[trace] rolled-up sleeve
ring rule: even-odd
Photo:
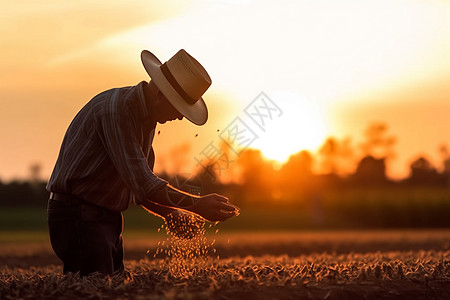
[[[102,132],[100,133],[107,153],[118,173],[128,187],[136,195],[136,203],[139,204],[146,199],[150,198],[153,193],[167,183],[152,172],[149,165],[140,143],[141,137],[138,138],[139,131],[134,124],[131,114],[127,111],[121,112],[110,112],[102,115],[100,119]]]

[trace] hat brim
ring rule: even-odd
[[[201,98],[193,104],[188,103],[179,95],[166,78],[160,69],[161,63],[159,59],[149,51],[145,50],[141,54],[141,60],[146,71],[152,80],[168,100],[181,114],[194,124],[199,125],[205,124],[208,118],[208,111],[203,98]]]

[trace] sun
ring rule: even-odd
[[[286,91],[277,91],[267,95],[282,109],[282,114],[267,125],[266,131],[260,134],[257,140],[252,144],[252,148],[259,149],[267,159],[274,160],[280,163],[286,162],[289,156],[302,150],[306,150],[315,151],[324,141],[326,137],[326,122],[322,108],[319,103],[315,103],[311,100],[303,99],[294,93]]]

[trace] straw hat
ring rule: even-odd
[[[171,58],[166,62],[163,65],[158,58],[150,52],[146,50],[142,51],[141,58],[144,67],[151,79],[174,107],[189,120],[196,125],[202,125],[206,123],[208,117],[208,113],[206,105],[202,97],[211,84],[211,79],[206,71],[201,64],[183,49],[181,49]]]

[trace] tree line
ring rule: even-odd
[[[186,182],[185,186],[179,186],[187,190],[191,187],[198,188],[202,193],[215,192],[228,193],[239,197],[241,204],[249,203],[251,198],[263,196],[274,201],[294,202],[300,198],[319,194],[319,192],[343,189],[354,189],[367,187],[380,188],[399,186],[431,186],[450,189],[450,155],[448,150],[444,145],[439,149],[444,164],[440,171],[434,167],[426,157],[420,157],[411,163],[409,176],[399,181],[393,181],[386,175],[386,167],[395,156],[394,147],[398,138],[388,133],[388,126],[384,123],[373,123],[367,127],[364,134],[365,140],[356,147],[352,146],[350,139],[339,140],[330,136],[323,144],[316,156],[304,150],[290,156],[289,160],[280,167],[276,168],[271,161],[266,160],[259,150],[249,149],[242,152],[223,174],[220,169],[214,168],[214,162],[210,162],[206,168],[200,168],[189,178],[184,178],[176,182]],[[45,207],[48,193],[45,189],[46,182],[40,179],[40,164],[32,164],[30,168],[30,178],[26,181],[14,181],[7,183],[0,182],[0,205],[33,205]],[[175,174],[161,173],[157,174],[170,182]],[[227,181],[221,180],[228,175],[236,180]],[[313,167],[319,163],[321,172],[316,172]],[[354,164],[359,150],[359,160]]]

